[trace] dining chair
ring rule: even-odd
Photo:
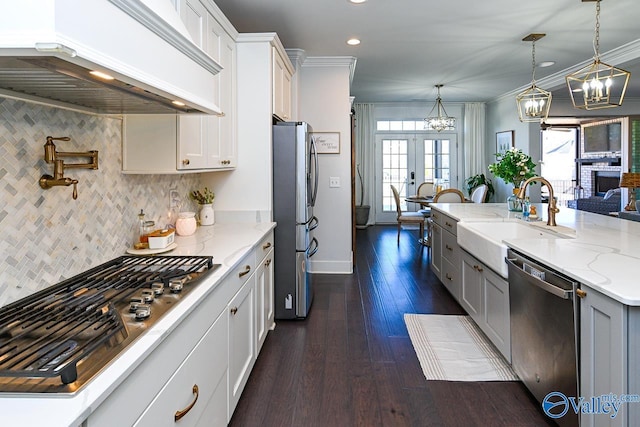
[[[459,189],[450,188],[441,191],[434,196],[433,203],[464,203],[465,199],[464,195]]]
[[[434,188],[434,183],[429,181],[427,181],[422,183],[418,186],[417,193],[418,196],[429,197],[433,196],[435,187]]]
[[[434,195],[434,183],[429,181],[421,183],[418,187],[417,192],[418,196],[426,197],[430,197]],[[431,208],[423,206],[418,212],[422,214],[425,218],[430,217],[431,213]]]
[[[418,224],[420,228],[420,235],[422,239],[424,236],[424,227],[425,217],[421,213],[417,212],[410,212],[401,210],[399,194],[395,186],[391,185],[391,189],[395,200],[397,213],[397,242],[399,246],[399,244],[401,227],[403,223],[414,224]]]
[[[473,189],[470,195],[470,199],[475,203],[484,203],[487,195],[488,190],[488,186],[486,184],[482,184],[480,185],[479,185]]]

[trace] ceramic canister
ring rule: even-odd
[[[180,212],[176,221],[176,232],[181,236],[187,236],[191,235],[196,232],[197,225],[195,217],[195,212]]]

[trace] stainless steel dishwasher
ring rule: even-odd
[[[559,392],[568,397],[578,397],[579,381],[578,369],[579,329],[579,305],[576,300],[577,282],[510,249],[507,255],[510,305],[512,357],[512,366],[523,382],[540,403],[548,393]],[[555,420],[560,426],[579,426],[578,416],[571,408],[564,416]]]

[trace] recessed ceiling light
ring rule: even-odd
[[[90,74],[99,78],[106,80],[114,80],[114,77],[111,76],[105,73],[98,71],[90,71]]]
[[[356,38],[352,38],[348,40],[347,39],[347,44],[353,46],[359,45],[362,42],[358,39]]]
[[[356,4],[360,4],[365,2],[368,0],[347,0],[350,2]]]
[[[538,65],[539,68],[544,68],[549,67],[555,65],[555,61],[542,61],[544,62],[540,62]]]

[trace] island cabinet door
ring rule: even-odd
[[[441,268],[442,260],[442,238],[441,240],[442,232],[442,228],[435,223],[431,223],[431,266],[432,270],[439,279],[442,280]]]
[[[627,383],[628,363],[627,307],[620,303],[582,284],[581,288],[587,295],[580,299],[580,316],[581,358],[580,362],[581,372],[580,395],[588,402],[595,401],[602,396],[610,396],[612,392],[617,396],[632,393],[638,394],[638,390],[629,392]],[[638,425],[638,419],[630,419],[628,415],[632,405],[640,405],[640,403],[623,403],[620,407],[620,411],[612,419],[611,414],[602,413],[598,414],[581,412],[581,427],[629,426]]]
[[[482,288],[483,268],[477,260],[466,252],[462,252],[462,267],[461,290],[460,303],[465,310],[474,321],[478,324],[483,321],[482,316],[483,311],[482,302],[482,296],[483,292]]]

